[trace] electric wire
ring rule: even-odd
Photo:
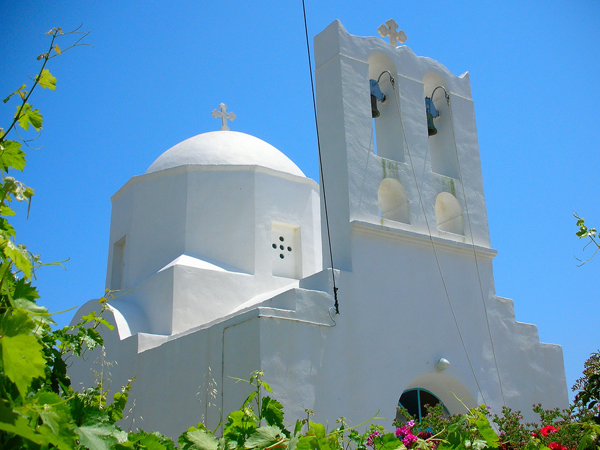
[[[453,137],[455,152],[459,174],[467,218],[471,242],[478,279],[481,298],[485,314],[488,332],[497,373],[500,390],[504,406],[506,406],[505,398],[494,345],[485,298],[483,290],[477,254],[474,241],[467,199],[462,176],[460,161],[457,148],[452,109],[450,105],[450,96],[446,91],[446,98],[449,112],[450,122]],[[432,102],[433,100],[433,92],[432,94]]]
[[[322,195],[325,215],[326,228],[330,258],[334,299],[334,306],[336,314],[339,314],[339,304],[337,294],[338,290],[335,279],[335,272],[332,248],[327,206],[325,183],[324,177],[320,143],[319,130],[317,115],[316,100],[311,59],[306,13],[305,2],[306,1],[302,0],[305,33],[310,77],[312,94],[313,109],[316,131],[318,151]]]
[[[396,91],[395,85],[392,81],[392,87],[394,91],[394,95],[395,103],[404,140],[409,158],[413,176],[419,199],[420,205],[422,210],[436,262],[443,286],[448,303],[466,357],[471,371],[477,386],[478,390],[482,397],[483,402],[486,403],[485,398],[477,377],[463,338],[450,297],[443,273],[436,250],[429,223],[425,210],[420,188],[419,187],[411,154],[402,120],[399,103],[400,91]]]

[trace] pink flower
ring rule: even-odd
[[[409,450],[412,447],[413,443],[417,441],[418,440],[417,436],[410,434],[406,436],[403,438],[402,442]]]
[[[372,432],[367,439],[366,444],[371,447],[375,450],[376,450],[376,446],[374,443],[374,439],[377,437],[381,436],[382,433],[378,430],[376,430]]]
[[[410,428],[406,425],[401,427],[396,430],[396,435],[398,438],[401,434],[401,436],[405,436],[411,434]]]
[[[409,428],[411,428],[415,425],[415,421],[413,420],[409,420],[406,425]]]

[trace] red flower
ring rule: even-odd
[[[552,433],[556,433],[560,428],[561,427],[557,428],[551,425],[546,425],[548,426],[543,427],[540,431],[543,436],[547,436]]]
[[[568,448],[560,444],[555,442],[550,442],[552,443],[548,444],[548,448],[552,450],[568,450]]]
[[[539,436],[534,432],[532,432],[531,435],[532,437],[536,438]]]

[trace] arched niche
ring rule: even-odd
[[[450,415],[448,410],[440,399],[434,394],[428,390],[418,387],[404,390],[400,398],[398,404],[398,406],[406,409],[410,416],[414,417],[419,422],[426,416],[428,407],[434,407],[440,404],[442,405],[444,414],[448,417]],[[406,418],[398,411],[396,418],[399,422],[404,422]]]
[[[380,115],[379,117],[373,119],[373,150],[378,156],[400,162],[404,162],[404,143],[402,129],[402,124],[400,118],[400,108],[399,99],[391,83],[389,75],[384,71],[389,71],[395,80],[397,77],[397,69],[389,57],[382,53],[378,52],[374,52],[368,57],[369,73],[369,79],[379,80],[379,86],[386,98],[385,102],[377,101],[377,105]]]
[[[378,190],[378,202],[382,218],[405,223],[410,223],[410,213],[408,196],[404,187],[397,179],[391,178],[384,178],[380,184]]]
[[[457,179],[459,178],[458,163],[456,157],[456,152],[454,134],[452,127],[452,123],[449,106],[445,97],[445,93],[442,88],[436,89],[436,87],[441,86],[448,91],[447,85],[444,80],[439,74],[432,72],[427,72],[423,78],[424,92],[424,97],[432,98],[434,104],[440,115],[433,120],[437,133],[428,138],[432,169],[436,173]],[[424,114],[425,118],[424,123],[425,128],[423,132],[427,133],[427,127],[426,114]],[[423,109],[425,113],[425,99]]]
[[[460,235],[464,235],[464,222],[462,208],[455,196],[446,192],[442,192],[437,196],[435,204],[435,210],[438,230],[444,231]]]
[[[477,401],[465,386],[453,377],[444,373],[434,372],[436,373],[428,373],[418,377],[411,382],[408,386],[404,387],[404,392],[416,389],[426,390],[439,399],[450,414],[462,413],[466,407],[472,408],[477,406]]]

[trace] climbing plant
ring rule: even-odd
[[[580,238],[588,241],[584,247],[585,248],[590,245],[593,247],[593,253],[589,258],[585,260],[581,260],[577,258],[580,263],[579,266],[583,265],[592,259],[596,254],[600,248],[600,241],[598,241],[597,229],[593,228],[589,228],[585,223],[585,219],[580,217],[575,213],[573,214],[576,219],[576,226],[578,227],[578,231],[576,232],[576,236]]]
[[[83,392],[75,392],[71,387],[64,358],[68,354],[78,357],[104,342],[96,328],[101,324],[111,327],[101,316],[93,313],[86,316],[76,325],[53,330],[54,321],[48,310],[38,304],[39,294],[32,282],[36,271],[43,265],[39,257],[17,241],[17,232],[9,221],[16,213],[14,207],[15,202],[30,203],[35,191],[17,179],[14,174],[25,169],[29,134],[42,132],[43,116],[29,101],[36,88],[56,90],[57,81],[48,68],[50,60],[76,47],[87,45],[83,40],[88,34],[75,30],[66,33],[60,28],[54,28],[47,33],[50,41],[47,51],[36,57],[40,64],[37,74],[31,78],[31,87],[23,84],[4,99],[6,105],[16,104],[16,113],[6,129],[0,129],[0,400],[0,449],[39,448],[73,449],[79,445],[89,448],[106,448],[118,442],[120,430],[113,424],[123,416],[129,385],[114,395],[112,403],[107,404],[107,392],[99,385]],[[108,295],[100,301],[106,303]]]

